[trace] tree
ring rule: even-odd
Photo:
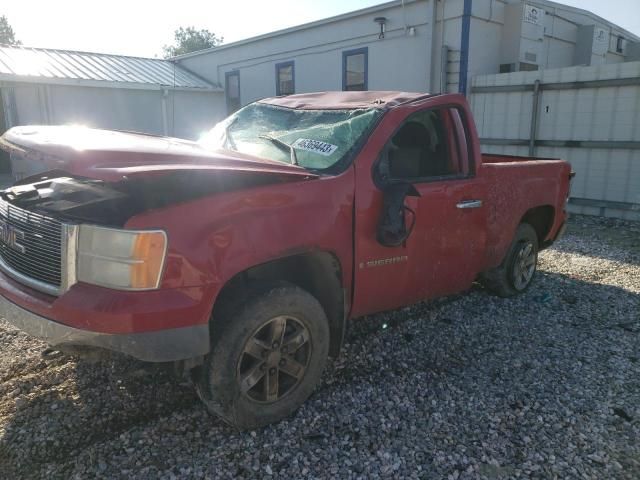
[[[4,15],[0,17],[0,44],[11,45],[20,45],[21,43],[20,41],[16,40],[14,32],[7,19]]]
[[[174,35],[175,41],[174,45],[163,47],[164,53],[164,57],[168,58],[179,55],[206,49],[220,45],[223,41],[223,37],[219,37],[214,33],[206,29],[196,30],[194,27],[180,28],[176,30]]]

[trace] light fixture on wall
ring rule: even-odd
[[[375,17],[374,22],[379,24],[380,28],[379,39],[383,39],[385,38],[386,24],[387,21],[386,17]]]

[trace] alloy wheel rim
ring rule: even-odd
[[[522,244],[514,262],[513,273],[513,283],[515,288],[520,291],[525,289],[531,281],[535,272],[537,256],[532,242],[526,242]]]
[[[238,362],[237,371],[237,377],[241,393],[252,401],[263,403],[273,403],[292,392],[299,384],[305,375],[311,355],[312,344],[309,329],[297,318],[290,316],[277,316],[267,321],[252,334],[246,342]]]

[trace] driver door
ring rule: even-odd
[[[487,207],[484,182],[477,178],[474,170],[473,149],[465,140],[469,137],[462,120],[470,115],[460,106],[424,106],[388,112],[375,135],[381,139],[367,146],[372,162],[356,162],[355,287],[353,315],[357,316],[396,308],[426,299],[455,293],[470,287],[483,265],[486,246]],[[385,186],[409,182],[420,196],[406,196],[405,204],[416,215],[413,228],[406,240],[397,246],[384,246],[379,242],[377,232],[382,213]],[[407,210],[405,224],[411,228],[413,214]]]

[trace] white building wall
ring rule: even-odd
[[[482,74],[495,73],[499,71],[500,63],[500,57],[499,53],[503,44],[503,30],[505,26],[505,4],[500,1],[489,0],[473,3],[471,26],[471,35],[469,59],[469,77]]]
[[[330,19],[219,47],[213,50],[180,58],[178,63],[214,83],[224,85],[226,72],[236,70],[240,72],[241,103],[246,104],[258,99],[276,95],[275,64],[286,61],[295,61],[295,93],[342,89],[342,51],[368,46],[369,52],[368,86],[370,90],[402,90],[437,93],[458,91],[462,24],[464,0],[406,0],[403,10],[400,0]],[[541,69],[573,66],[579,25],[593,25],[607,29],[609,48],[602,56],[594,56],[593,64],[622,62],[625,56],[615,51],[618,35],[637,40],[634,36],[590,13],[544,0],[530,0],[525,3],[546,11],[542,25],[536,27],[521,21],[525,2],[518,0],[473,0],[468,74],[470,79],[476,75],[498,73],[501,64],[522,61],[520,53],[531,50],[536,54],[536,62]],[[378,25],[372,20],[381,16],[387,18],[386,33],[384,40],[378,39]],[[447,60],[443,59],[443,46],[447,47]]]
[[[48,85],[33,83],[14,83],[4,82],[0,88],[7,118],[7,126],[38,124],[80,124],[95,128],[129,130],[152,134],[177,136],[183,138],[196,139],[202,132],[211,128],[225,116],[224,95],[219,92],[149,89],[133,89],[63,85]]]
[[[4,84],[1,88],[5,105],[5,114],[8,118],[7,126],[13,126],[17,124],[47,124],[46,113],[41,100],[41,87],[35,84]]]
[[[169,91],[167,98],[167,112],[168,134],[175,137],[195,140],[212,128],[220,121],[226,117],[225,99],[223,93],[180,91]]]
[[[582,25],[594,25],[607,30],[607,52],[599,62],[596,58],[596,63],[617,63],[625,61],[624,54],[616,51],[617,40],[618,36],[622,36],[630,40],[635,38],[623,29],[614,25],[595,15],[582,12],[574,8],[557,3],[533,0],[527,3],[538,4],[547,10],[545,29],[545,49],[550,57],[558,48],[563,49],[561,45],[569,43],[574,48],[577,37],[578,27]],[[548,68],[564,67],[571,64],[549,64]],[[569,47],[565,45],[565,50]]]
[[[48,124],[82,124],[89,127],[110,129],[133,130],[151,133],[162,134],[163,129],[160,91],[136,90],[51,85],[47,86],[50,109]]]
[[[440,93],[447,92],[451,93],[458,92],[460,66],[461,34],[461,21],[463,13],[463,0],[437,1],[436,8],[435,40],[433,61],[431,66],[433,83],[432,93]],[[443,53],[447,53],[447,59],[443,58]]]
[[[306,28],[224,46],[203,54],[180,59],[180,65],[212,82],[224,85],[226,72],[236,70],[240,72],[241,103],[246,104],[258,99],[275,95],[275,64],[286,61],[295,61],[295,88],[297,93],[342,89],[342,52],[368,46],[368,86],[370,90],[430,91],[431,87],[430,69],[433,41],[432,0],[407,0],[404,12],[398,1],[384,9],[369,9],[357,16],[340,17],[329,23],[312,24]],[[373,19],[381,16],[387,18],[385,39],[378,39],[379,27]]]

